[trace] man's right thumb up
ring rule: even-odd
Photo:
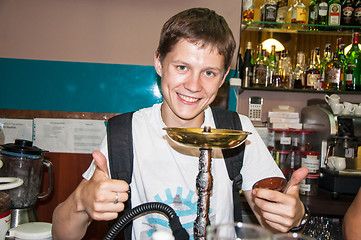
[[[97,174],[102,174],[106,177],[109,178],[108,170],[107,165],[107,161],[104,155],[99,151],[94,151],[92,154],[92,155],[97,167],[95,171],[99,173]]]

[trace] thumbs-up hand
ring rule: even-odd
[[[107,161],[104,155],[98,151],[94,151],[92,155],[96,164],[96,168],[92,177],[90,180],[83,180],[79,186],[78,190],[75,196],[77,200],[77,207],[79,211],[85,211],[92,219],[99,220],[111,220],[117,218],[119,212],[124,210],[124,203],[128,198],[129,185],[125,181],[119,180],[114,180],[109,178],[109,172],[107,166]]]
[[[274,229],[278,231],[285,232],[289,231],[291,228],[299,226],[305,212],[304,207],[299,197],[299,192],[300,184],[301,180],[305,178],[308,173],[308,169],[304,167],[298,169],[293,173],[291,178],[283,192],[274,191],[265,189],[252,189],[252,195],[254,203],[257,209],[256,212],[261,217],[261,221],[263,225],[267,225]]]

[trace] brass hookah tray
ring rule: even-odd
[[[218,129],[211,129],[207,131],[201,128],[162,128],[166,130],[169,137],[176,142],[189,147],[194,147],[210,149],[211,148],[218,148],[225,149],[234,148],[242,144],[250,133],[251,132],[247,132],[238,130]]]

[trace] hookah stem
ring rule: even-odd
[[[206,226],[210,224],[209,217],[210,193],[212,189],[213,179],[211,173],[211,153],[212,149],[208,149],[200,148],[199,168],[199,172],[196,181],[196,185],[198,192],[197,212],[197,216],[194,225],[194,233],[195,239],[200,240],[206,239]]]

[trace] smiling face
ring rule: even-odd
[[[162,63],[157,53],[155,56],[155,68],[160,77],[162,78],[161,85],[164,101],[161,108],[163,121],[169,127],[201,127],[204,119],[204,110],[215,98],[218,90],[222,85],[229,70],[225,71],[224,66],[224,57],[218,53],[218,51],[210,46],[202,47],[189,41],[183,39],[174,45],[171,51],[167,54]]]

